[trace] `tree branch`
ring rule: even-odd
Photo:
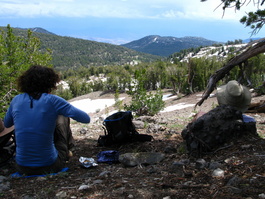
[[[227,73],[234,67],[244,62],[250,58],[265,52],[265,38],[261,38],[263,39],[256,40],[252,42],[251,42],[242,49],[241,48],[241,53],[235,56],[229,60],[227,64],[220,69],[215,72],[210,78],[206,89],[203,95],[201,101],[197,102],[195,108],[198,104],[200,106],[207,99],[211,93],[216,87],[217,82],[223,78],[224,78]]]

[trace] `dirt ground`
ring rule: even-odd
[[[76,144],[72,157],[67,165],[68,171],[57,175],[45,177],[19,178],[7,178],[11,188],[0,193],[0,198],[16,199],[47,198],[59,198],[82,199],[94,198],[97,199],[125,198],[144,199],[184,199],[188,198],[203,199],[215,198],[222,199],[248,199],[265,198],[265,140],[263,139],[265,136],[264,126],[265,122],[264,113],[246,113],[255,118],[257,122],[258,137],[249,137],[241,138],[214,152],[206,155],[203,158],[207,164],[218,163],[218,167],[224,174],[220,176],[213,175],[213,169],[207,166],[203,167],[198,167],[198,159],[189,156],[185,150],[185,144],[180,134],[185,127],[193,118],[192,116],[199,111],[207,112],[217,105],[216,98],[212,97],[205,101],[202,105],[194,110],[194,107],[190,107],[159,114],[155,117],[166,119],[167,123],[164,126],[163,133],[153,133],[154,140],[150,142],[128,144],[118,147],[98,147],[97,142],[98,136],[104,134],[100,119],[88,125],[78,124],[74,122],[71,124]],[[157,164],[151,165],[140,165],[133,167],[124,167],[121,163],[113,164],[99,163],[98,166],[90,168],[82,168],[79,159],[81,157],[96,158],[98,152],[106,150],[117,150],[121,154],[129,152],[160,152],[165,154],[164,160]],[[179,103],[194,104],[200,99],[200,93],[191,95],[180,98],[176,97],[166,101],[166,106],[174,105]],[[12,173],[16,172],[11,162],[1,169],[1,175],[8,177]],[[114,96],[109,94],[103,95],[99,93],[94,93],[84,97],[97,98],[108,98]],[[103,110],[91,115],[92,118],[100,118],[100,115],[107,110]],[[187,162],[181,167],[181,174],[176,166],[178,162]],[[262,100],[263,96],[253,98],[253,102]],[[146,133],[146,129],[139,129],[139,133]],[[83,128],[88,131],[85,133],[81,133]],[[110,107],[108,111],[112,110]]]

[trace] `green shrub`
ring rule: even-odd
[[[132,96],[132,100],[130,105],[125,104],[124,107],[125,110],[135,112],[137,116],[145,115],[149,115],[152,116],[156,114],[160,111],[165,107],[165,103],[162,98],[163,98],[163,96],[161,90],[156,91],[152,93],[153,92],[148,92],[142,88],[143,89],[136,90],[131,92],[130,95]]]

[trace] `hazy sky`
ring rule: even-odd
[[[246,11],[254,11],[257,9],[252,2],[242,8],[240,12],[231,8],[223,15],[222,6],[218,7],[221,2],[220,0],[209,0],[203,3],[198,0],[38,0],[0,0],[0,26],[5,26],[9,24],[13,27],[27,28],[40,27],[45,29],[58,35],[87,39],[118,44],[125,43],[150,35],[171,36],[175,37],[194,36],[203,37],[211,40],[225,42],[229,40],[232,41],[236,39],[246,39],[251,37],[251,30],[252,29],[244,27],[239,21]],[[264,37],[265,27],[257,34],[252,37]]]

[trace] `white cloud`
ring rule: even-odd
[[[90,0],[41,0],[43,1],[30,0],[26,1],[22,0],[13,0],[9,1],[0,1],[1,5],[0,10],[0,17],[31,17],[48,16],[79,17],[89,17],[87,16],[97,17],[132,18],[177,18],[202,19],[206,20],[213,19],[222,19],[223,12],[221,7],[217,8],[221,1],[217,1],[209,0],[203,3],[198,0],[186,0],[188,1],[180,0],[96,0],[98,1]],[[238,11],[235,13],[233,9],[227,10],[223,19],[228,20],[237,20],[249,9],[255,7],[251,4],[243,7],[242,11]]]
[[[175,4],[175,6],[171,6],[171,8],[160,14],[161,17],[172,18],[198,19],[203,20],[234,20],[238,21],[245,13],[250,11],[254,11],[258,8],[252,4],[245,5],[240,9],[242,10],[237,11],[233,8],[226,9],[224,14],[224,12],[222,8],[221,1],[214,1],[209,0],[205,2],[200,2],[200,0],[191,0],[181,4],[182,3]]]
[[[185,17],[185,13],[180,11],[174,10],[168,10],[161,14],[162,17],[171,18],[176,18],[180,17],[181,18]]]

